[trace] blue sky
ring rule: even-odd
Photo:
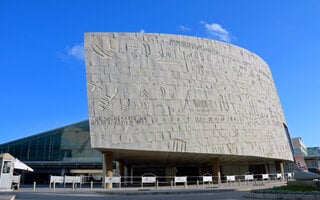
[[[320,93],[320,0],[244,0],[240,1],[230,0],[219,1],[215,0],[103,0],[67,0],[36,1],[0,0],[0,76],[0,144],[41,132],[87,119],[88,113],[86,94],[85,69],[83,54],[83,38],[84,32],[135,32],[179,34],[209,38],[231,43],[254,52],[266,61],[271,69],[280,98],[290,132],[292,137],[301,137],[307,146],[320,146],[318,127],[320,123],[320,108],[319,103]]]

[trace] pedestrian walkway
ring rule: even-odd
[[[15,200],[15,195],[1,195],[1,192],[0,194],[0,200]]]
[[[109,189],[97,188],[90,189],[89,187],[75,188],[77,189],[57,187],[54,191],[52,188],[42,186],[35,189],[30,185],[21,187],[18,191],[0,193],[0,200],[13,200],[44,199],[49,200],[66,199],[64,198],[77,200],[94,198],[95,199],[103,199],[107,197],[110,199],[124,199],[128,198],[139,199],[161,199],[168,200],[174,197],[193,200],[196,199],[205,199],[212,196],[218,197],[232,199],[245,199],[244,194],[252,189],[256,189],[271,188],[275,186],[281,186],[286,184],[286,182],[267,182],[263,184],[247,184],[245,183],[240,185],[237,183],[224,183],[220,185],[188,185],[186,189],[184,185],[180,185],[172,188],[171,186],[162,186],[157,189],[154,187],[148,187],[116,188]]]

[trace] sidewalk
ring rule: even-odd
[[[1,192],[0,194],[0,200],[15,200],[15,195],[1,195]]]
[[[73,191],[71,187],[64,188],[60,187],[54,189],[47,187],[39,187],[34,191],[31,185],[23,186],[17,191],[0,193],[0,200],[11,200],[18,199],[16,200],[40,199],[53,200],[66,198],[76,200],[95,198],[96,199],[125,199],[129,198],[136,199],[161,199],[168,200],[178,198],[194,200],[195,199],[203,199],[214,196],[215,198],[222,197],[219,199],[224,199],[224,197],[233,197],[231,199],[245,199],[244,194],[252,189],[257,189],[270,188],[277,186],[285,185],[287,182],[265,182],[263,185],[260,183],[249,182],[249,184],[245,183],[237,184],[239,183],[232,183],[230,184],[224,183],[219,187],[216,185],[188,185],[186,189],[183,185],[171,188],[170,186],[161,186],[157,189],[154,187],[145,187],[143,188],[139,187],[125,188],[127,187],[107,189],[99,188],[95,188],[91,189],[87,187],[77,188]]]

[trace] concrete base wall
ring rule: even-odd
[[[310,186],[316,188],[320,188],[320,181],[288,181],[288,186]]]

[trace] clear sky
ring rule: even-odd
[[[319,0],[169,0],[52,0],[48,1],[38,0],[0,0],[0,144],[69,124],[88,119],[88,113],[86,93],[85,67],[83,53],[83,38],[84,32],[135,32],[179,34],[209,38],[231,43],[249,50],[257,54],[267,62],[271,69],[280,98],[288,126],[292,137],[301,137],[307,146],[320,146],[318,127],[320,123],[320,4]]]

